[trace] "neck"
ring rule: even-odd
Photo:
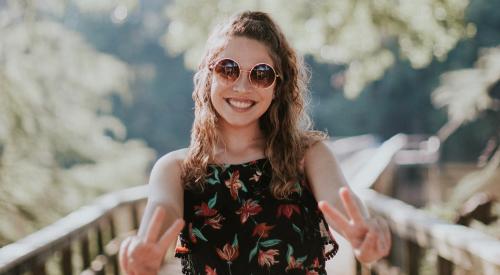
[[[255,123],[247,126],[237,127],[221,123],[218,128],[218,132],[220,139],[217,150],[218,159],[224,162],[236,162],[256,159],[264,156],[265,144],[265,140],[258,123]]]

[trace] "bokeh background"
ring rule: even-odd
[[[334,138],[372,133],[384,140],[398,133],[436,135],[442,140],[441,163],[468,163],[476,166],[481,179],[467,189],[471,193],[483,184],[499,184],[487,181],[499,173],[500,157],[500,0],[332,0],[328,1],[282,0],[269,1],[189,0],[106,0],[0,0],[0,246],[14,241],[56,220],[101,194],[146,182],[152,163],[163,154],[188,145],[193,114],[191,97],[193,72],[201,55],[208,33],[214,25],[235,12],[249,9],[269,12],[281,26],[297,51],[304,56],[311,73],[310,89],[311,97],[310,111],[317,129],[326,131]]]

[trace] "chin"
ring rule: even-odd
[[[258,118],[253,120],[245,119],[238,119],[233,117],[231,118],[221,118],[225,121],[223,122],[229,126],[241,128],[245,127],[258,123],[259,119]]]

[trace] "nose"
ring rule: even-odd
[[[241,70],[241,74],[233,86],[233,90],[236,92],[245,92],[249,90],[251,86],[248,75],[248,72],[242,71]]]

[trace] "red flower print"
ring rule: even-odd
[[[189,250],[187,247],[183,246],[177,246],[175,249],[175,253],[178,254],[186,254],[190,251]]]
[[[212,269],[210,266],[206,265],[205,264],[205,269],[206,275],[217,275],[216,269]]]
[[[279,251],[275,249],[270,249],[266,251],[259,250],[258,257],[258,262],[260,266],[268,265],[266,266],[269,267],[274,264],[279,262],[280,261],[276,261],[274,257],[275,256],[279,255]]]
[[[313,263],[313,268],[319,268],[320,266],[320,264],[318,258],[316,258],[318,257],[314,258]]]
[[[285,270],[286,271],[290,270],[291,269],[303,269],[302,262],[299,262],[295,260],[295,257],[291,256],[290,255],[290,259],[288,265]]]
[[[209,225],[210,226],[215,229],[221,229],[222,225],[220,223],[226,219],[220,214],[217,214],[216,216],[209,218],[205,219],[205,224]]]
[[[216,251],[219,257],[223,260],[230,263],[236,259],[239,255],[239,247],[237,246],[233,247],[231,244],[227,243],[227,245],[226,243],[221,251],[219,248],[216,248]]]
[[[256,173],[249,179],[255,182],[258,182],[262,174],[262,172],[260,171],[256,171]]]
[[[210,208],[206,202],[204,202],[200,205],[194,205],[195,213],[197,216],[208,217],[212,216],[217,214],[217,210],[213,209]]]
[[[279,217],[283,215],[289,219],[290,219],[294,211],[295,212],[298,214],[300,214],[300,210],[298,206],[295,204],[281,204],[283,205],[279,205],[277,211],[277,217]]]
[[[240,174],[239,171],[235,171],[231,176],[230,179],[229,179],[225,181],[226,188],[227,186],[230,190],[231,197],[235,200],[238,198],[238,191],[242,186],[241,182],[239,179]]]
[[[260,238],[267,238],[269,235],[269,231],[276,226],[269,226],[265,224],[267,223],[261,223],[257,225],[256,225],[253,231],[252,236],[256,236]]]
[[[240,216],[240,220],[242,224],[243,224],[247,221],[249,217],[258,214],[261,210],[262,212],[262,207],[257,203],[259,202],[249,199],[244,201],[241,207],[236,213],[241,215]]]
[[[306,274],[307,275],[318,275],[320,274],[316,271],[312,270],[308,270]]]
[[[228,243],[225,245],[221,251],[219,248],[216,248],[216,251],[220,258],[226,261],[228,268],[229,274],[232,275],[231,269],[231,265],[234,260],[238,258],[239,254],[239,249],[238,244],[234,246]]]

